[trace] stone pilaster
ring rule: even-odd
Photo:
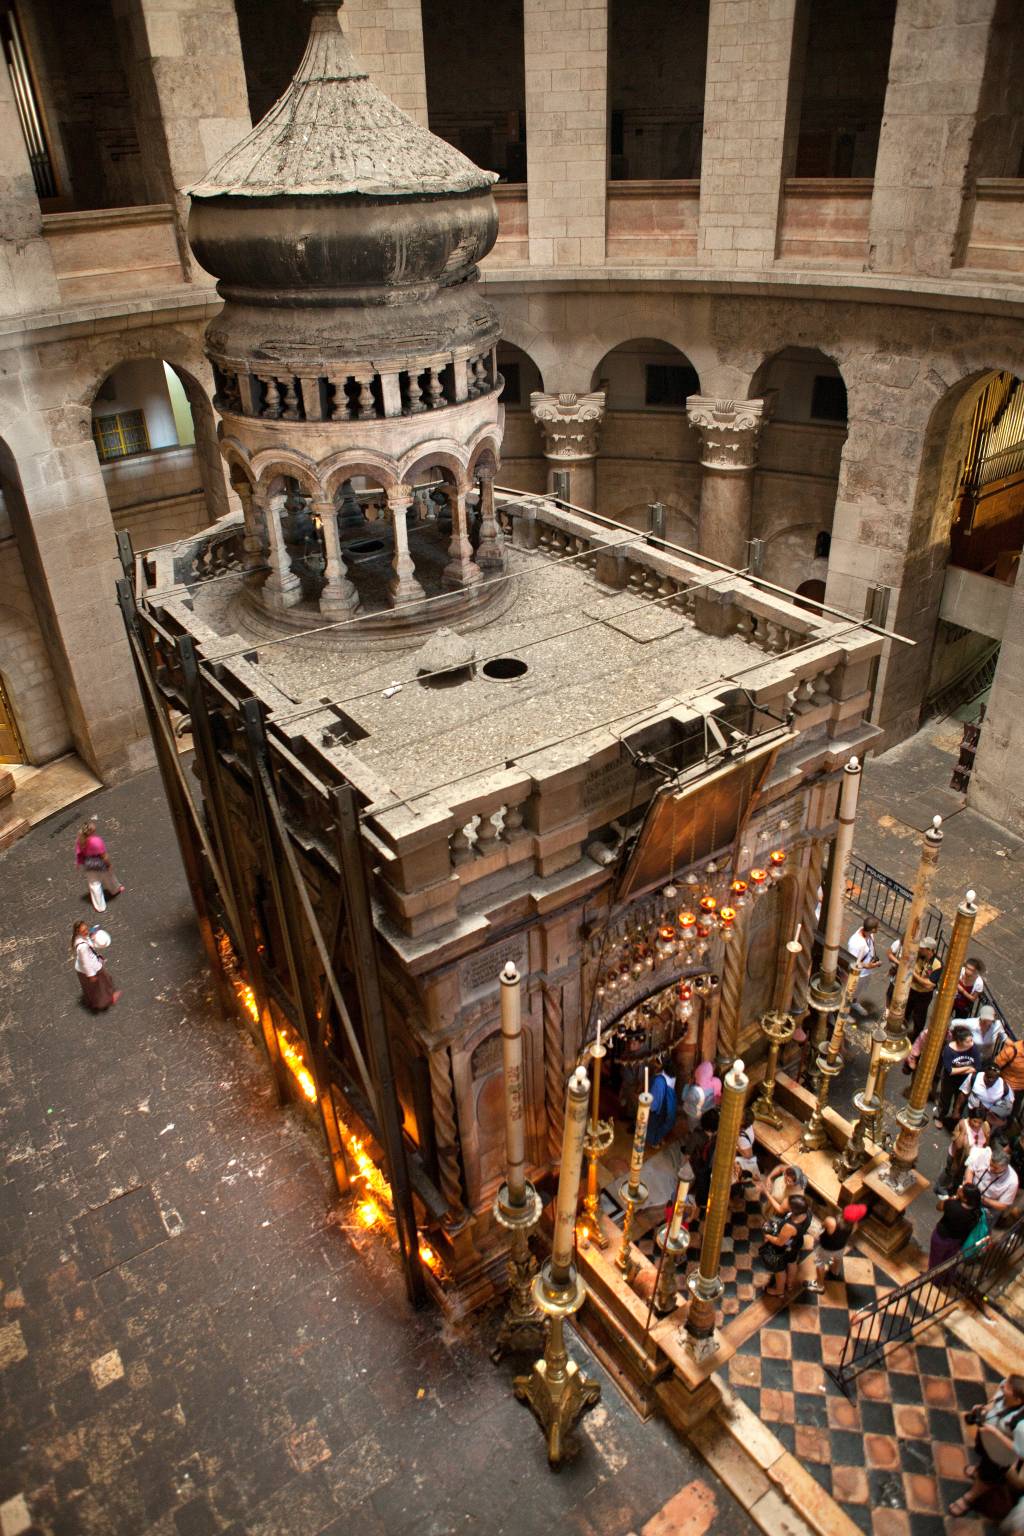
[[[998,0],[975,0],[968,6],[960,0],[899,0],[896,10],[887,87],[871,204],[868,267],[878,271],[940,276],[948,273],[956,258],[972,144],[976,133],[987,68],[995,67],[988,50],[993,20],[999,8]]]
[[[743,568],[748,562],[754,473],[759,439],[766,413],[764,399],[732,401],[692,395],[687,402],[688,423],[700,434],[702,475],[698,535],[699,552],[732,567]]]
[[[527,131],[529,247],[531,265],[559,267],[601,266],[605,258],[607,163],[607,5],[589,0],[563,0],[555,7],[550,0],[524,0],[525,83]]]
[[[393,605],[397,606],[422,599],[425,595],[424,590],[415,575],[414,563],[409,549],[407,515],[412,499],[412,493],[404,488],[400,491],[388,491],[387,498],[393,524],[394,538],[394,551],[392,563],[394,572],[390,585]]]
[[[467,587],[482,581],[483,573],[474,561],[468,526],[468,514],[465,489],[448,486],[446,490],[452,516],[452,528],[449,546],[449,561],[443,573],[444,585],[451,587]]]
[[[791,90],[791,72],[803,66],[804,32],[798,0],[710,0],[697,258],[699,265],[723,268],[764,268],[774,263],[782,189],[792,135],[791,116],[799,101],[799,90]]]
[[[283,609],[293,606],[302,599],[301,579],[292,571],[290,557],[285,543],[281,520],[287,504],[287,495],[283,492],[267,495],[256,492],[263,510],[267,535],[269,573],[262,592],[263,600],[272,608]]]
[[[312,509],[320,518],[323,538],[325,559],[324,584],[320,594],[319,607],[321,613],[332,618],[343,618],[356,612],[359,607],[359,600],[354,586],[348,577],[340,543],[337,514],[333,501],[312,502]]]
[[[0,316],[11,316],[57,306],[59,301],[50,251],[42,235],[41,213],[7,68],[0,63]]]
[[[200,180],[208,168],[250,131],[251,125],[237,18],[232,0],[113,0],[114,15],[124,35],[123,55],[150,185],[162,188],[164,200],[176,206],[179,243],[185,276],[207,282],[206,275],[192,257],[185,234],[190,206],[184,189]]]
[[[580,396],[570,391],[556,395],[535,391],[530,396],[531,413],[542,431],[545,457],[548,461],[548,494],[554,494],[554,470],[567,470],[570,475],[569,503],[588,511],[596,510],[596,461],[599,429],[604,417],[605,395],[602,390]]]
[[[997,666],[968,793],[968,801],[975,808],[1020,836],[1024,836],[1024,580],[1019,571],[1012,593]]]

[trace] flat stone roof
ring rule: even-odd
[[[470,638],[477,654],[472,674],[450,684],[417,682],[418,654],[430,636],[397,633],[394,641],[376,636],[360,642],[357,626],[268,644],[268,625],[250,617],[240,594],[241,578],[193,588],[194,613],[218,632],[238,634],[258,651],[260,671],[278,688],[313,713],[330,701],[366,736],[348,747],[400,796],[415,794],[523,757],[550,744],[603,727],[617,717],[626,724],[673,701],[712,691],[724,680],[765,667],[765,655],[736,636],[720,638],[702,632],[678,608],[599,585],[592,572],[573,562],[554,563],[545,554],[509,549],[511,601],[492,619],[450,626]],[[527,665],[523,675],[505,680],[485,674],[490,658],[513,658]],[[736,579],[726,571],[719,580],[726,587]]]

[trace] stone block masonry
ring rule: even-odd
[[[604,263],[607,171],[607,6],[582,0],[525,0],[524,13],[530,261],[534,266],[569,267]]]
[[[798,73],[804,56],[802,16],[796,0],[710,0],[700,211],[697,260],[700,265],[725,268],[769,267],[775,259],[782,184],[792,152],[793,126],[790,119],[799,109]]]
[[[416,121],[424,127],[428,126],[421,6],[418,0],[348,0],[342,16],[345,31],[355,56],[365,68],[376,85]]]

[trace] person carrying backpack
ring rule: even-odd
[[[966,1515],[974,1506],[1004,1484],[1009,1470],[1024,1454],[1024,1377],[1015,1374],[1006,1377],[990,1400],[967,1411],[965,1418],[967,1423],[976,1427],[975,1450],[978,1458],[971,1486],[966,1493],[950,1505],[949,1514],[954,1517]]]

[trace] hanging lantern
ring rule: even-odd
[[[665,923],[657,929],[657,934],[659,951],[664,957],[674,953],[676,945],[676,929],[674,925]]]
[[[738,910],[744,908],[748,902],[748,883],[741,879],[736,879],[731,882],[730,891],[733,907]]]
[[[697,923],[697,916],[693,911],[683,910],[678,913],[678,924],[679,936],[684,943],[691,943],[695,934]]]
[[[699,902],[699,906],[701,913],[706,921],[710,921],[714,920],[718,905],[717,899],[711,895],[704,895]]]
[[[719,923],[723,940],[727,942],[733,937],[736,914],[735,909],[724,905],[718,913]]]
[[[768,873],[764,868],[756,867],[749,871],[749,888],[751,893],[755,898],[761,895],[767,887]]]
[[[769,870],[771,881],[776,882],[782,879],[787,856],[785,850],[777,849],[770,852],[769,857]]]

